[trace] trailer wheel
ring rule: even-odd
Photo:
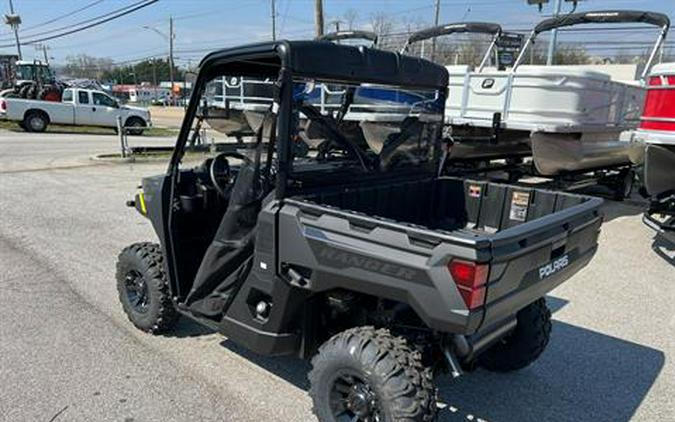
[[[313,401],[313,411],[320,422],[341,420],[358,421],[430,421],[436,418],[436,393],[433,385],[431,370],[422,365],[422,355],[417,351],[413,351],[404,338],[392,335],[388,330],[371,327],[357,327],[345,331],[334,336],[321,346],[318,353],[312,360],[312,369],[309,374],[310,386],[310,395]]]
[[[545,349],[549,342],[551,329],[551,314],[543,297],[517,312],[517,324],[514,330],[498,343],[492,346],[479,357],[478,364],[489,371],[498,372],[510,372],[524,368],[536,360]]]
[[[40,111],[29,111],[25,116],[22,122],[22,128],[29,132],[36,132],[40,133],[45,131],[49,123],[49,118],[44,112]]]
[[[150,333],[160,333],[168,331],[174,325],[178,318],[178,314],[171,299],[168,277],[165,270],[163,256],[159,245],[152,243],[135,243],[123,249],[118,258],[116,278],[118,294],[124,310],[129,320],[140,330]]]

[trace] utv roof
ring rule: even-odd
[[[423,59],[366,47],[335,44],[327,41],[292,41],[283,40],[279,41],[253,44],[216,51],[209,54],[202,60],[200,67],[215,65],[230,66],[240,74],[257,74],[266,69],[269,75],[278,72],[280,66],[289,69],[294,76],[323,79],[344,82],[366,83],[412,87],[437,88],[446,89],[448,82],[448,73],[444,67]]]

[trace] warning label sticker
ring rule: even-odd
[[[481,193],[481,186],[479,185],[470,185],[469,188],[469,196],[473,198],[477,198],[480,197]]]
[[[511,203],[510,215],[510,219],[516,221],[520,221],[522,222],[526,220],[528,208],[530,197],[530,193],[526,192],[513,192]]]

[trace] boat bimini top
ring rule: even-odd
[[[371,46],[376,46],[378,42],[378,37],[376,33],[370,31],[356,30],[347,30],[343,31],[338,31],[325,34],[315,38],[319,41],[323,41],[338,42],[344,40],[360,40],[369,41],[371,44]]]
[[[452,23],[429,28],[418,31],[410,35],[401,51],[402,54],[406,53],[412,44],[414,43],[447,35],[463,33],[473,33],[494,35],[492,40],[479,66],[478,71],[480,72],[487,63],[494,48],[498,40],[502,33],[502,29],[500,25],[494,23],[476,22],[467,22],[463,23]]]
[[[655,12],[624,10],[605,10],[601,11],[592,11],[581,13],[575,13],[548,19],[541,22],[532,30],[515,63],[512,70],[514,72],[523,61],[527,51],[534,43],[537,36],[543,32],[559,28],[583,24],[642,23],[659,27],[661,30],[654,46],[651,51],[649,58],[641,75],[641,80],[645,79],[654,61],[656,55],[663,45],[670,26],[670,20],[667,15]]]

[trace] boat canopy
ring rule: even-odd
[[[436,26],[418,31],[410,35],[406,44],[409,44],[432,38],[438,37],[455,33],[471,33],[500,34],[502,30],[501,26],[495,23],[473,22],[469,22],[465,23],[454,23]]]
[[[321,36],[317,37],[317,40],[330,41],[335,41],[351,39],[360,39],[370,41],[374,44],[377,44],[378,38],[377,34],[371,31],[355,30],[349,30],[347,31],[340,31],[328,33]]]
[[[541,22],[535,27],[534,32],[539,33],[557,28],[589,23],[643,23],[665,28],[669,28],[670,24],[670,20],[667,15],[661,13],[653,12],[626,10],[608,10],[604,11],[595,11],[565,15],[554,18],[547,19]]]

